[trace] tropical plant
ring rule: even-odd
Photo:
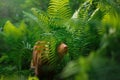
[[[71,58],[71,60],[73,60],[78,59],[81,54],[82,56],[82,54],[86,56],[87,55],[93,50],[95,50],[99,47],[98,43],[99,44],[100,37],[99,30],[99,26],[97,27],[93,25],[98,25],[96,24],[100,22],[98,21],[96,21],[92,22],[94,18],[94,16],[98,15],[102,15],[100,10],[96,7],[98,5],[94,4],[95,8],[93,8],[94,1],[91,0],[87,1],[82,5],[80,7],[73,15],[72,17],[71,12],[69,5],[69,1],[67,0],[52,0],[50,1],[50,5],[48,8],[47,12],[45,12],[35,8],[32,8],[33,14],[32,14],[25,12],[23,13],[26,15],[36,22],[37,24],[43,31],[41,35],[41,39],[40,40],[53,42],[52,43],[53,47],[51,47],[52,50],[55,50],[57,44],[58,45],[60,42],[64,42],[68,44],[69,48],[69,60],[66,58],[62,61],[65,61],[61,64],[67,64],[65,62],[69,62]],[[59,65],[61,66],[55,67],[56,71],[60,72],[63,68],[65,66]],[[52,55],[51,57],[50,55],[50,59],[55,61],[54,58],[56,58]],[[51,53],[55,54],[55,52],[54,51]],[[52,61],[53,62],[49,61],[52,63],[56,63]],[[56,68],[61,68],[60,70]],[[84,17],[83,15],[84,13]]]
[[[34,44],[39,41],[44,41],[46,46],[49,46],[49,53],[51,53],[49,56],[49,61],[51,65],[53,65],[54,69],[56,73],[54,76],[54,79],[61,77],[62,79],[69,80],[119,80],[119,66],[118,62],[120,61],[119,56],[119,39],[120,33],[119,35],[120,28],[119,30],[120,23],[119,25],[120,13],[120,1],[118,0],[112,1],[114,0],[84,0],[78,1],[80,0],[76,0],[77,6],[80,5],[81,6],[75,8],[77,9],[74,13],[70,6],[71,4],[74,8],[75,7],[72,2],[71,0],[50,0],[49,6],[48,9],[45,8],[46,6],[42,8],[43,10],[35,8],[32,8],[32,14],[24,11],[25,16],[24,17],[24,21],[21,22],[20,26],[18,26],[18,27],[14,25],[9,21],[6,22],[5,25],[3,24],[4,20],[0,21],[0,26],[2,26],[0,29],[0,44],[3,46],[0,46],[0,64],[4,64],[5,65],[0,65],[0,74],[4,75],[5,74],[9,73],[7,74],[13,73],[14,69],[20,73],[25,75],[26,74],[28,75],[30,71],[29,70],[28,71],[31,58],[31,54],[33,49]],[[57,54],[57,46],[62,42],[68,45],[68,52],[62,59],[58,64],[56,60],[60,60]],[[40,1],[33,2],[33,0],[26,0],[26,3],[30,3],[26,7],[32,6],[36,7],[36,5],[42,5],[40,4],[35,2],[39,2]],[[114,71],[118,73],[116,76],[114,73]],[[108,76],[109,72],[111,76],[109,78]],[[50,67],[49,63],[46,67]],[[42,58],[46,58],[47,57],[42,56]],[[60,73],[62,70],[62,76]],[[66,67],[64,66],[68,63]],[[24,5],[21,6],[25,7]],[[49,43],[50,41],[50,44],[46,44]]]
[[[86,57],[82,57],[82,56],[77,60],[70,63],[65,67],[62,73],[61,77],[65,79],[65,80],[73,78],[71,79],[76,80],[114,80],[112,79],[119,80],[120,78],[120,77],[117,76],[120,74],[119,71],[120,69],[118,68],[119,66],[119,51],[118,51],[120,46],[118,45],[119,37],[119,28],[120,26],[119,21],[120,17],[119,13],[119,9],[118,4],[120,3],[113,2],[113,0],[108,1],[106,0],[104,1],[99,1],[98,4],[100,6],[97,6],[101,11],[103,13],[101,18],[98,19],[96,15],[98,15],[98,13],[95,13],[90,20],[90,25],[92,20],[92,24],[93,22],[100,21],[98,31],[99,35],[100,33],[101,38],[99,38],[100,42],[96,45],[100,46],[94,51],[96,52],[90,52],[88,56]],[[93,27],[98,26],[96,23]],[[112,21],[111,19],[112,17]],[[87,38],[86,40],[88,40]],[[96,40],[95,38],[94,40]],[[114,47],[115,46],[117,47]]]
[[[7,21],[4,27],[2,32],[0,34],[2,35],[2,39],[0,40],[4,43],[0,44],[2,45],[1,55],[0,53],[1,57],[0,59],[1,59],[0,63],[4,65],[2,66],[1,64],[0,68],[1,66],[1,70],[0,74],[9,74],[5,72],[9,71],[7,72],[11,73],[15,70],[19,71],[18,72],[22,70],[28,69],[29,67],[29,65],[27,67],[26,64],[29,64],[30,61],[31,46],[27,41],[25,36],[27,36],[27,30],[25,25],[24,22],[21,22],[20,26],[18,27],[14,26],[10,21]],[[26,62],[23,61],[25,60]],[[8,67],[5,67],[6,66]]]
[[[56,54],[56,50],[58,45],[62,42],[66,43],[66,36],[67,36],[71,35],[69,33],[64,26],[63,22],[64,24],[64,22],[69,20],[71,16],[70,10],[71,12],[69,5],[69,1],[67,0],[59,1],[61,0],[54,1],[56,0],[51,0],[50,2],[50,6],[48,8],[47,12],[42,11],[34,8],[32,8],[33,14],[34,15],[24,12],[24,13],[35,21],[40,28],[41,28],[42,32],[40,35],[41,39],[38,40],[50,42],[50,51],[51,55],[49,56],[49,60],[50,64],[52,64],[54,66],[58,66],[53,68],[56,68],[54,69],[56,72],[60,72],[60,71],[64,66],[66,63],[63,59],[62,63],[60,63],[57,65],[56,62],[56,58],[58,61],[57,57],[58,59],[59,57],[53,55],[59,55],[57,54]]]

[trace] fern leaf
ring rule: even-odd
[[[88,0],[82,4],[77,11],[73,14],[72,19],[77,18],[82,20],[87,21],[92,14],[94,10],[93,8],[92,10],[93,3],[92,5],[92,0]]]
[[[46,24],[48,24],[48,17],[47,13],[43,12],[43,11],[36,8],[33,8],[31,9],[34,15],[41,21]]]
[[[3,29],[4,32],[6,37],[14,37],[12,38],[16,39],[20,38],[23,34],[20,29],[15,26],[9,21],[7,21]]]
[[[36,16],[33,15],[29,13],[25,12],[23,12],[24,14],[34,21],[38,24],[42,31],[47,32],[49,32],[49,30],[48,26],[44,21],[45,18],[40,18],[39,16],[39,19],[37,15],[40,15],[38,13],[34,12],[36,15]],[[41,17],[42,17],[42,16],[41,15]]]
[[[48,8],[48,14],[50,14],[52,16],[61,18],[66,19],[67,18],[68,20],[71,16],[71,11],[69,5],[69,0],[51,0],[50,2],[50,6]]]
[[[24,11],[23,12],[26,16],[30,18],[36,22],[39,23],[38,18],[31,14]]]

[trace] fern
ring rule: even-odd
[[[69,5],[69,0],[51,0],[50,2],[50,6],[48,8],[48,14],[50,14],[50,16],[57,17],[62,19],[66,19],[67,18],[68,20],[71,16],[71,11]]]
[[[50,31],[49,30],[47,23],[47,21],[43,15],[42,14],[38,14],[40,13],[34,8],[32,10],[35,15],[25,12],[23,12],[23,13],[35,22],[37,23],[37,24],[41,29],[41,31],[46,32]],[[38,18],[38,16],[39,16],[39,17]],[[45,21],[45,22],[44,23],[44,21]]]
[[[50,31],[50,27],[54,27],[52,26],[56,27],[61,25],[66,21],[69,19],[70,19],[71,15],[71,11],[69,5],[69,0],[51,0],[50,2],[50,6],[48,8],[47,13],[43,11],[39,10],[35,8],[32,8],[33,15],[25,12],[24,11],[25,15],[26,15],[30,17],[31,19],[35,20],[35,23],[36,21],[41,28],[42,29],[46,32],[49,32]]]
[[[48,14],[38,9],[34,8],[31,9],[33,13],[38,19],[39,20],[41,20],[38,22],[45,23],[47,26],[49,19],[48,21],[49,17],[48,19]]]
[[[20,25],[17,27],[13,25],[10,21],[7,21],[3,29],[4,37],[5,41],[4,39],[5,44],[7,44],[7,49],[5,54],[8,55],[8,65],[11,61],[12,63],[10,65],[14,66],[16,70],[20,71],[21,69],[25,69],[29,67],[27,66],[25,66],[23,65],[28,64],[30,60],[30,58],[29,60],[30,56],[29,54],[31,53],[31,46],[30,46],[31,44],[27,42],[27,37],[26,37],[28,32],[27,32],[28,30],[24,22],[22,21]],[[27,62],[22,61],[24,60]],[[24,66],[24,68],[22,67]]]
[[[3,29],[7,37],[8,36],[14,35],[14,37],[18,37],[16,36],[15,35],[15,34],[20,36],[20,33],[16,27],[9,21],[7,21],[4,27],[4,29]]]
[[[67,76],[71,77],[65,80],[73,78],[72,80],[107,80],[112,80],[114,79],[119,80],[120,78],[116,76],[120,74],[119,71],[120,70],[119,67],[120,65],[118,65],[120,60],[119,57],[119,49],[120,47],[118,43],[119,43],[120,37],[119,39],[120,33],[120,26],[119,22],[120,18],[119,10],[118,9],[117,10],[118,6],[113,4],[116,2],[113,0],[101,0],[97,2],[99,6],[97,6],[94,11],[93,9],[92,15],[90,15],[90,18],[85,20],[85,25],[80,25],[75,27],[81,31],[75,31],[77,35],[73,35],[73,36],[78,39],[74,39],[72,40],[79,44],[79,45],[75,45],[75,47],[78,46],[80,47],[80,49],[79,53],[88,53],[90,54],[86,57],[79,57],[78,61],[71,63],[67,66],[63,72],[62,76],[65,77],[69,77]],[[73,18],[73,22],[75,19],[77,24],[77,20],[74,18],[80,18],[79,15],[80,14],[76,14],[79,16]],[[72,55],[76,54],[77,53],[71,53]],[[79,52],[76,50],[72,52]],[[73,66],[71,70],[71,65]],[[112,74],[108,74],[111,72],[112,72]],[[107,75],[112,75],[108,77]],[[115,73],[113,72],[111,71],[115,71]],[[90,52],[86,52],[89,51],[90,49]],[[97,46],[97,48],[94,47]],[[73,58],[74,58],[74,56],[72,56]],[[77,57],[75,55],[75,58]],[[84,22],[84,17],[83,20]],[[69,70],[67,69],[70,68]],[[92,54],[91,52],[92,50]],[[76,64],[77,62],[77,66]],[[116,73],[117,71],[117,75]],[[80,21],[81,23],[81,20]],[[94,48],[96,49],[93,49]],[[94,51],[96,52],[93,52]],[[107,76],[104,76],[105,75]]]
[[[9,37],[7,38],[12,37],[13,37],[13,39],[17,40],[24,36],[26,33],[26,27],[23,21],[20,26],[18,28],[15,26],[9,21],[8,20],[4,26],[3,31],[5,35],[5,37]]]

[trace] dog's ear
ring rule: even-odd
[[[57,51],[59,56],[62,57],[67,53],[68,47],[65,43],[62,43],[58,46]]]

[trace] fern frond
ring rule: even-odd
[[[38,18],[31,14],[24,11],[22,12],[28,17],[33,20],[37,23],[39,23]]]
[[[24,35],[25,33],[25,27],[26,27],[24,23],[21,23],[21,27],[20,25],[18,28],[15,26],[9,21],[7,21],[4,26],[3,31],[6,37],[11,37],[12,38],[13,36],[14,39],[18,39]]]
[[[47,32],[49,32],[49,29],[47,24],[45,23],[47,23],[44,19],[46,18],[43,16],[41,14],[41,17],[37,17],[40,16],[37,11],[36,13],[36,11],[37,10],[33,11],[35,15],[25,12],[23,12],[24,14],[34,21],[38,24],[42,31]],[[44,23],[44,21],[45,21],[45,22]]]
[[[49,20],[48,14],[43,11],[36,8],[33,8],[31,9],[34,15],[42,22],[46,24],[48,24],[48,20],[49,22],[48,18]]]
[[[69,19],[71,16],[71,11],[69,5],[69,0],[51,0],[50,2],[50,6],[48,8],[48,14],[49,14],[54,17],[58,17],[64,19]]]
[[[82,20],[87,21],[92,14],[95,10],[96,8],[94,10],[93,6],[96,7],[96,4],[95,6],[93,0],[88,0],[82,4],[77,11],[73,14],[72,19],[77,18]]]

